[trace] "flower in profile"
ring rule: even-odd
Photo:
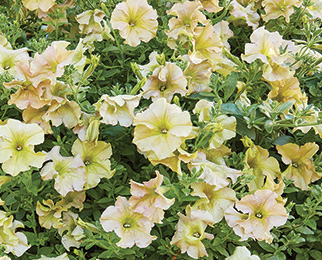
[[[112,154],[112,149],[110,144],[103,141],[92,142],[86,141],[81,141],[78,139],[76,139],[72,147],[72,154],[75,156],[79,155],[82,159],[85,165],[86,177],[85,189],[89,189],[97,186],[101,178],[111,178],[115,172],[110,169],[111,162],[108,160]]]
[[[275,19],[281,16],[285,17],[286,22],[290,22],[290,16],[295,12],[294,7],[300,7],[303,1],[299,0],[265,0],[261,3],[265,8],[265,10],[266,14],[262,16],[263,20],[266,22],[272,19]]]
[[[49,105],[48,107],[47,105],[43,107],[38,109],[33,108],[30,106],[29,106],[23,111],[22,116],[24,121],[28,124],[35,123],[39,125],[43,130],[45,134],[52,134],[53,132],[51,128],[51,126],[49,122],[44,120],[43,117],[46,112],[47,112]]]
[[[2,166],[3,171],[13,176],[15,176],[21,172],[29,170],[31,166],[35,167],[40,168],[44,162],[46,158],[46,154],[42,152],[34,152],[34,146],[40,144],[44,142],[44,133],[42,129],[36,124],[25,124],[17,120],[13,119],[9,119],[5,125],[0,125],[0,162],[3,163]]]
[[[147,218],[142,214],[134,212],[132,208],[130,207],[126,198],[122,197],[118,197],[116,203],[115,201],[115,206],[108,206],[102,214],[100,218],[100,222],[103,228],[107,232],[114,231],[118,237],[122,239],[116,244],[120,247],[125,248],[134,246],[135,244],[141,248],[147,247],[152,241],[156,239],[156,236],[151,236],[150,233],[152,228],[154,224]]]
[[[246,3],[246,7],[239,3],[239,1],[233,0],[230,5],[234,7],[233,8],[230,13],[231,15],[228,20],[229,22],[233,22],[235,26],[236,25],[240,23],[242,24],[245,23],[249,26],[251,26],[254,30],[258,27],[259,23],[260,17],[252,5]]]
[[[105,124],[115,125],[119,123],[122,126],[128,127],[132,124],[134,116],[134,108],[138,106],[140,101],[140,96],[136,95],[137,96],[127,95],[120,95],[113,97],[111,97],[106,94],[103,94],[100,99],[95,105],[96,109],[103,118],[102,118],[101,122]]]
[[[237,235],[241,236],[241,240],[247,240],[249,237],[260,241],[264,240],[269,243],[271,243],[273,239],[272,235],[270,234],[270,230],[274,227],[282,226],[287,222],[288,214],[282,203],[277,202],[276,198],[279,196],[276,193],[270,190],[258,190],[252,195],[246,195],[241,200],[236,202],[235,205],[236,209],[242,213],[237,212],[233,207],[228,208],[225,213],[225,218],[229,226],[232,227]]]
[[[6,48],[7,49],[12,49],[12,47],[10,43],[6,38],[5,36],[0,33],[0,45]]]
[[[103,31],[102,30],[101,22],[102,22],[105,15],[106,14],[102,11],[97,9],[93,10],[88,10],[78,15],[77,14],[76,20],[79,24],[80,33],[85,34],[89,34],[95,32],[95,33]]]
[[[212,215],[206,211],[196,210],[191,209],[190,204],[186,208],[186,216],[178,212],[180,218],[176,226],[176,231],[173,237],[172,236],[171,244],[177,245],[181,250],[181,254],[186,252],[189,256],[196,259],[203,256],[208,256],[205,248],[202,242],[203,239],[213,239],[214,237],[213,235],[205,232],[206,226],[214,224]]]
[[[55,0],[22,0],[23,5],[28,9],[32,11],[39,9],[44,12],[46,12],[55,4]]]
[[[134,1],[136,0],[127,0],[127,1],[117,4],[111,16],[111,20],[110,21],[113,29],[118,29],[121,37],[125,39],[125,43],[133,47],[139,45],[141,41],[146,42],[150,41],[154,37],[155,37],[158,26],[157,17],[157,12],[148,4],[146,0]]]
[[[85,166],[79,154],[75,157],[64,157],[59,154],[60,147],[55,145],[47,155],[46,161],[52,160],[52,162],[47,162],[41,170],[40,174],[43,180],[55,179],[55,188],[62,196],[66,196],[68,192],[73,191],[82,191],[85,183],[86,183]]]
[[[18,228],[23,228],[24,226],[20,221],[14,220],[13,221],[13,216],[7,217],[7,215],[5,211],[0,211],[0,243],[4,248],[4,252],[7,253],[11,253],[18,257],[22,256],[26,250],[27,250],[31,247],[28,243],[27,238],[22,232],[16,232],[15,230]]]
[[[168,209],[174,202],[175,199],[168,199],[163,195],[164,191],[163,187],[161,185],[163,181],[163,176],[156,171],[157,176],[149,181],[142,184],[135,182],[132,180],[130,181],[131,185],[131,196],[129,200],[129,204],[135,212],[141,213],[151,221],[157,223],[161,223],[164,216],[164,210]]]
[[[210,213],[213,217],[214,224],[220,222],[224,216],[225,210],[234,204],[237,199],[234,190],[227,187],[218,190],[215,185],[210,185],[205,182],[196,182],[190,185],[195,190],[190,194],[193,196],[197,196],[201,198],[196,201],[192,208],[192,209],[196,209],[205,211]]]
[[[260,258],[256,255],[251,255],[251,252],[244,246],[238,246],[234,252],[234,254],[226,258],[225,260],[260,260]]]
[[[174,94],[177,93],[181,94],[183,97],[187,92],[187,81],[181,69],[174,63],[167,62],[165,66],[159,66],[154,70],[152,75],[147,79],[146,84],[142,87],[143,91],[143,97],[146,98],[152,97],[153,102],[154,101],[159,98],[162,97],[166,98],[167,102],[170,102]]]
[[[282,161],[289,166],[283,173],[283,175],[287,176],[285,177],[294,181],[294,185],[302,190],[309,190],[309,184],[321,178],[321,174],[319,174],[315,171],[315,167],[311,159],[315,153],[319,150],[319,146],[314,143],[307,143],[303,146],[299,146],[293,143],[288,143],[282,146],[278,145],[276,146],[278,153],[282,155]]]
[[[137,145],[138,149],[143,152],[153,152],[158,160],[173,156],[173,152],[178,148],[179,148],[183,141],[188,138],[192,131],[192,124],[190,120],[190,115],[188,111],[182,112],[181,108],[174,104],[167,103],[165,98],[160,98],[153,103],[152,103],[146,111],[137,114],[134,119],[133,125],[135,125],[133,143]]]

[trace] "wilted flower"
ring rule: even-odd
[[[39,9],[43,11],[43,12],[47,12],[55,3],[55,0],[22,0],[23,5],[28,9],[32,11]]]
[[[234,204],[237,199],[234,190],[227,188],[222,188],[218,190],[215,185],[210,185],[205,182],[197,182],[190,185],[195,190],[190,194],[193,196],[197,196],[201,198],[196,201],[192,208],[192,209],[196,209],[205,211],[210,213],[213,217],[214,224],[220,222],[224,216],[225,210]]]
[[[3,163],[2,166],[3,171],[13,176],[15,176],[21,172],[29,170],[31,166],[35,167],[40,168],[44,162],[46,158],[46,154],[42,152],[34,153],[34,146],[43,143],[44,139],[44,133],[42,129],[36,124],[25,124],[17,120],[13,119],[9,119],[5,125],[0,125],[0,162]]]
[[[282,146],[278,145],[276,147],[278,151],[282,156],[282,161],[289,166],[283,173],[283,175],[287,176],[285,177],[294,181],[294,185],[302,190],[308,190],[309,188],[308,184],[317,180],[322,176],[315,171],[315,167],[311,159],[314,154],[319,150],[319,146],[314,143],[306,143],[305,145],[301,146],[292,143],[288,143]]]
[[[190,120],[190,114],[186,111],[182,112],[181,108],[173,104],[167,103],[165,98],[159,98],[158,100],[151,104],[149,108],[145,111],[136,115],[133,123],[135,126],[133,143],[135,143],[140,151],[145,152],[153,152],[157,158],[155,159],[162,159],[173,156],[173,152],[178,148],[179,148],[183,141],[188,138],[192,130],[192,124]]]
[[[234,254],[226,258],[225,260],[260,260],[260,258],[258,256],[254,255],[251,256],[251,253],[246,247],[242,246],[238,246],[235,251]]]
[[[156,68],[151,76],[147,79],[146,83],[142,88],[144,92],[142,97],[147,98],[152,97],[153,101],[160,97],[164,97],[169,103],[175,93],[180,93],[183,97],[187,92],[187,81],[181,69],[174,63],[167,62],[165,66],[160,66]]]
[[[45,134],[52,134],[53,132],[51,128],[51,126],[49,122],[44,120],[43,115],[47,112],[49,105],[48,107],[47,105],[43,107],[38,109],[33,108],[30,106],[29,106],[23,111],[22,116],[24,121],[28,124],[35,123],[39,125],[43,130]]]
[[[283,206],[283,204],[277,202],[276,199],[278,195],[274,192],[270,190],[258,190],[252,195],[247,195],[235,204],[237,210],[241,211],[243,214],[239,213],[232,207],[225,211],[225,217],[229,226],[232,227],[237,235],[241,236],[241,240],[247,240],[249,237],[260,241],[264,240],[269,243],[271,243],[273,238],[269,231],[274,227],[277,227],[285,224],[288,217],[286,210]]]
[[[101,122],[107,124],[115,125],[119,123],[122,126],[129,127],[132,123],[134,115],[134,108],[138,106],[140,101],[140,96],[124,95],[120,95],[113,97],[111,97],[106,94],[103,94],[100,99],[95,105],[96,109],[103,118],[102,118]]]
[[[125,39],[125,43],[133,47],[139,45],[141,41],[146,42],[150,41],[154,37],[155,37],[158,26],[157,17],[157,12],[148,4],[146,0],[134,1],[136,0],[127,0],[127,1],[117,4],[111,16],[111,24],[114,29],[118,29],[121,37]]]
[[[66,196],[68,192],[73,191],[79,191],[83,190],[83,187],[86,182],[85,166],[79,154],[75,157],[64,157],[59,154],[60,147],[55,145],[48,154],[46,160],[53,160],[45,164],[40,173],[43,180],[55,179],[55,188],[62,196]]]
[[[151,221],[141,214],[134,212],[130,207],[126,198],[122,197],[118,197],[116,203],[115,201],[115,206],[110,206],[101,214],[100,222],[103,228],[107,232],[113,231],[122,239],[116,244],[120,247],[125,248],[134,246],[134,244],[141,248],[147,247],[152,241],[156,239],[156,236],[151,236],[150,232],[154,224]]]
[[[130,181],[131,185],[131,196],[129,200],[129,204],[135,212],[141,213],[150,220],[157,223],[161,223],[164,216],[164,210],[168,209],[173,203],[174,203],[175,199],[167,199],[163,194],[164,192],[162,187],[160,187],[163,181],[163,176],[156,171],[157,176],[149,181],[142,184],[135,182],[132,180]]]
[[[212,215],[206,211],[196,210],[192,210],[190,206],[186,206],[186,216],[178,212],[180,218],[176,226],[176,231],[171,241],[171,244],[176,244],[181,250],[181,254],[186,252],[189,256],[196,259],[203,256],[208,256],[205,248],[201,240],[206,238],[207,239],[213,239],[214,237],[213,235],[205,232],[207,225],[212,225],[214,224]]]
[[[111,171],[110,166],[110,161],[108,160],[112,154],[112,150],[110,144],[103,141],[92,142],[88,141],[81,141],[78,139],[76,139],[72,147],[72,154],[75,156],[79,155],[82,159],[84,163],[86,172],[86,178],[85,189],[93,188],[98,184],[101,178],[108,178],[108,179],[112,177],[115,171]]]
[[[294,12],[295,11],[293,6],[300,7],[303,1],[299,0],[263,0],[262,4],[265,8],[265,10],[266,14],[262,16],[263,20],[266,22],[272,19],[275,19],[281,16],[285,17],[286,22],[290,22],[290,17]]]
[[[86,192],[84,191],[75,191],[73,192],[68,192],[66,196],[61,200],[61,204],[68,208],[72,207],[77,208],[81,211],[83,208],[83,202],[85,201],[86,197]]]

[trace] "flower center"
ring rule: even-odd
[[[10,68],[10,66],[6,66],[5,65],[4,70],[9,70]]]
[[[167,134],[168,130],[166,129],[162,129],[161,132],[163,134]]]
[[[130,224],[126,223],[124,223],[123,226],[125,228],[130,228],[132,226]]]
[[[162,92],[166,90],[166,86],[164,85],[160,87],[160,91]]]
[[[91,163],[87,160],[85,161],[84,162],[85,166],[87,166]]]
[[[24,148],[20,145],[17,145],[16,148],[17,151],[20,151]]]
[[[200,233],[199,232],[195,232],[194,234],[193,232],[193,236],[196,238],[200,238]]]
[[[292,167],[297,168],[298,168],[298,164],[296,163],[292,163]]]
[[[255,217],[260,219],[263,218],[263,215],[259,212],[255,214]]]

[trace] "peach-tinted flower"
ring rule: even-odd
[[[236,25],[241,22],[246,22],[247,25],[252,27],[254,31],[257,27],[258,27],[260,18],[256,11],[252,6],[252,5],[247,4],[246,8],[235,0],[234,0],[229,4],[234,7],[233,8],[231,12],[230,11],[231,16],[228,21],[232,22]]]
[[[46,160],[52,160],[52,162],[47,162],[41,170],[40,174],[43,180],[55,179],[55,183],[54,187],[62,196],[66,196],[68,192],[73,191],[79,191],[83,190],[83,187],[86,182],[85,166],[80,156],[78,155],[75,157],[64,157],[59,154],[60,147],[55,145],[48,154]]]
[[[80,32],[82,34],[86,34],[101,32],[102,30],[101,21],[102,23],[104,16],[105,18],[105,13],[100,10],[96,9],[94,10],[88,10],[78,15],[77,14],[76,20],[79,24]]]
[[[285,17],[286,22],[290,22],[290,17],[295,11],[293,6],[300,7],[302,3],[302,0],[263,0],[262,4],[265,8],[265,10],[266,14],[262,16],[263,20],[266,22],[272,19],[275,19],[281,16]]]
[[[309,190],[309,184],[321,178],[321,176],[315,171],[315,167],[311,159],[314,154],[319,150],[319,146],[314,143],[306,143],[305,145],[301,146],[292,143],[288,143],[282,146],[278,145],[276,147],[278,151],[282,156],[282,160],[285,164],[289,165],[287,169],[282,173],[289,179],[294,180],[294,185],[302,190]]]
[[[43,11],[43,12],[47,12],[55,3],[55,0],[22,0],[23,5],[28,9],[32,11],[39,9]]]
[[[196,27],[197,27],[199,23],[204,25],[208,23],[206,17],[199,11],[202,7],[201,2],[193,1],[186,1],[183,3],[177,3],[173,5],[171,9],[166,13],[169,15],[174,15],[178,17],[172,17],[169,21],[169,31],[166,32],[168,38],[172,38],[177,41],[179,35],[183,34],[188,36],[192,36]]]
[[[112,154],[112,150],[110,144],[103,141],[92,142],[86,141],[81,141],[78,139],[76,139],[72,147],[72,154],[75,156],[80,155],[84,163],[86,172],[86,178],[85,189],[93,188],[99,183],[101,178],[111,178],[115,172],[110,169],[111,162],[108,160]]]
[[[180,93],[183,97],[187,92],[187,81],[180,67],[179,67],[174,63],[167,62],[165,66],[160,66],[156,68],[151,76],[147,79],[146,84],[142,87],[143,91],[143,97],[146,98],[152,97],[153,101],[161,97],[166,98],[167,102],[170,102],[172,98],[175,93]]]
[[[163,180],[163,176],[156,170],[156,178],[152,179],[149,181],[142,184],[135,182],[132,180],[130,181],[131,185],[131,196],[129,200],[129,204],[135,212],[141,213],[150,220],[157,223],[161,223],[164,216],[164,210],[168,209],[173,203],[174,203],[175,199],[167,199],[163,194],[163,187],[161,187]]]
[[[219,6],[219,0],[199,0],[203,7],[203,9],[207,11],[208,12],[212,13],[216,13],[222,10],[224,8]]]
[[[127,0],[127,1],[117,4],[111,16],[111,24],[114,29],[118,29],[121,37],[125,39],[125,43],[133,47],[139,45],[141,41],[146,42],[150,41],[154,37],[155,37],[158,26],[157,17],[157,12],[148,4],[146,0],[134,1],[136,0]]]
[[[44,162],[46,157],[46,153],[40,152],[34,153],[34,146],[43,143],[44,139],[44,133],[42,129],[36,124],[25,124],[17,120],[13,119],[9,119],[6,124],[0,126],[0,162],[3,163],[2,166],[3,171],[13,176],[15,176],[22,171],[26,171],[30,169],[31,166],[35,167],[40,168]]]
[[[190,120],[190,115],[188,111],[182,112],[181,108],[173,104],[167,103],[165,98],[159,98],[158,100],[151,104],[147,110],[136,115],[134,119],[133,125],[135,125],[133,143],[137,145],[138,149],[143,152],[153,152],[158,159],[162,159],[173,156],[173,152],[178,148],[179,148],[183,141],[188,138],[192,131],[192,124]]]
[[[286,223],[288,216],[283,204],[276,202],[277,194],[270,190],[258,190],[252,195],[247,195],[235,204],[237,210],[241,211],[243,214],[239,213],[232,207],[225,211],[225,217],[229,226],[232,227],[237,235],[241,236],[241,240],[247,240],[249,237],[260,241],[264,240],[269,243],[271,243],[273,239],[272,235],[270,234],[270,230],[274,227],[282,226]]]
[[[196,209],[205,211],[210,213],[213,217],[214,224],[220,222],[224,216],[225,210],[231,206],[233,206],[236,200],[236,196],[234,190],[227,188],[216,189],[216,186],[208,184],[204,182],[197,182],[190,185],[195,190],[190,194],[193,196],[197,196],[201,198],[196,201],[192,208],[192,209]]]
[[[102,118],[101,122],[107,124],[115,125],[119,123],[122,126],[129,127],[132,123],[134,116],[134,110],[139,104],[140,100],[140,96],[124,95],[120,95],[113,97],[111,97],[106,94],[105,93],[95,105],[96,109],[103,118]]]
[[[205,211],[197,210],[192,210],[190,206],[186,206],[186,216],[178,212],[180,218],[176,226],[176,231],[171,241],[171,244],[176,244],[181,250],[181,254],[186,252],[189,256],[196,259],[203,256],[208,256],[205,248],[201,240],[206,238],[207,239],[213,239],[214,237],[213,235],[205,232],[207,225],[213,225],[214,223],[211,214]]]
[[[151,221],[141,214],[134,212],[130,207],[126,198],[122,197],[118,197],[116,203],[115,201],[115,206],[108,206],[102,214],[100,218],[100,222],[103,228],[107,232],[114,231],[118,237],[122,239],[116,244],[120,247],[125,248],[134,246],[134,244],[141,248],[147,247],[152,241],[156,239],[156,236],[151,236],[150,232],[154,224]]]
[[[246,247],[242,246],[238,246],[234,252],[234,254],[226,258],[225,260],[260,260],[260,258],[256,255],[251,255],[251,253]]]
[[[43,117],[43,116],[47,111],[49,106],[45,106],[39,109],[35,109],[30,106],[29,106],[23,111],[22,116],[24,121],[28,124],[35,123],[39,125],[43,130],[45,134],[52,134],[53,132],[51,128],[51,126],[49,122],[44,120]]]

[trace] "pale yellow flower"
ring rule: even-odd
[[[251,253],[246,247],[242,246],[238,246],[235,251],[234,254],[226,258],[225,260],[260,260],[260,258],[256,255],[251,255]]]
[[[32,11],[39,9],[43,11],[43,12],[47,12],[55,3],[55,1],[53,0],[22,0],[23,5],[28,9]]]
[[[141,214],[134,212],[130,207],[126,198],[122,197],[118,197],[116,203],[115,201],[115,206],[108,206],[102,214],[100,218],[100,222],[103,228],[107,232],[114,231],[118,237],[122,239],[116,245],[123,248],[131,247],[135,245],[141,248],[147,247],[151,242],[157,238],[156,236],[151,236],[150,233],[152,228],[154,224],[147,218]]]
[[[96,109],[103,118],[102,118],[101,122],[106,124],[115,125],[119,123],[122,126],[129,127],[132,123],[134,116],[134,109],[139,105],[140,99],[139,95],[134,96],[132,95],[120,95],[113,97],[111,97],[106,94],[103,94],[100,99],[95,105]]]
[[[219,35],[223,43],[225,48],[228,50],[230,50],[230,44],[228,43],[228,39],[234,36],[233,32],[229,27],[229,23],[226,21],[222,21],[214,25],[214,32]]]
[[[208,256],[205,248],[201,240],[206,239],[213,239],[214,237],[213,235],[205,232],[207,225],[212,225],[214,224],[212,215],[206,211],[196,210],[192,210],[190,206],[186,206],[186,216],[178,212],[180,218],[176,226],[176,232],[172,238],[171,243],[177,245],[180,249],[182,254],[186,252],[191,257],[196,259],[203,256]]]
[[[216,13],[222,10],[224,8],[219,6],[219,0],[199,0],[203,7],[203,9],[207,11],[208,12]]]
[[[275,19],[281,16],[285,17],[286,22],[290,22],[290,17],[295,11],[294,6],[296,7],[300,7],[302,3],[302,0],[263,0],[262,4],[265,8],[266,15],[262,15],[263,20],[266,22],[272,19]]]
[[[182,144],[184,140],[188,138],[192,131],[192,124],[190,120],[190,115],[188,111],[182,112],[181,108],[173,104],[167,103],[165,98],[159,98],[158,100],[151,104],[149,108],[145,111],[136,115],[134,119],[133,125],[135,125],[133,143],[137,145],[138,149],[143,152],[153,152],[158,159],[162,159],[173,156],[173,152]]]
[[[246,8],[235,0],[234,0],[229,4],[234,7],[230,13],[231,15],[228,20],[229,22],[233,22],[236,26],[239,23],[245,23],[245,21],[247,25],[252,27],[254,31],[258,27],[259,23],[260,17],[256,11],[252,6],[252,5],[247,4]]]
[[[163,181],[163,175],[156,171],[157,176],[149,181],[142,184],[135,182],[132,180],[130,181],[131,187],[131,196],[129,200],[129,204],[135,212],[141,213],[146,217],[153,222],[157,223],[161,223],[164,216],[164,210],[168,209],[173,203],[174,203],[175,199],[167,199],[163,194],[163,189],[161,185]]]
[[[78,23],[79,23],[80,33],[85,34],[87,34],[101,32],[102,30],[101,21],[102,23],[104,16],[105,18],[105,13],[100,10],[96,9],[94,10],[88,10],[80,14],[75,18]]]
[[[167,102],[171,101],[174,94],[177,93],[181,94],[183,97],[188,92],[186,88],[187,86],[187,81],[180,67],[179,67],[174,63],[167,62],[165,66],[159,66],[154,70],[152,75],[147,78],[146,84],[142,87],[143,91],[143,97],[147,99],[151,96],[153,101],[161,97],[166,98]]]
[[[13,119],[9,119],[6,124],[0,126],[0,162],[3,163],[2,166],[3,171],[13,176],[15,176],[21,172],[29,170],[31,166],[35,167],[40,168],[44,162],[46,157],[46,153],[40,152],[34,153],[34,146],[43,143],[44,139],[44,133],[42,129],[36,124],[25,124],[17,120]]]
[[[322,19],[322,1],[320,0],[311,0],[310,2],[310,6],[307,8],[308,14],[309,12],[310,16],[311,14],[313,19],[318,19],[316,18]]]
[[[134,1],[136,0],[127,0],[127,1],[117,4],[111,15],[111,24],[114,29],[118,29],[121,37],[125,39],[125,43],[133,47],[139,45],[141,41],[146,42],[150,41],[154,37],[155,37],[158,26],[157,17],[157,12],[148,4],[146,0]]]
[[[10,43],[10,41],[9,43],[5,36],[3,36],[0,32],[0,45],[1,45],[7,49],[12,49],[12,47]]]

